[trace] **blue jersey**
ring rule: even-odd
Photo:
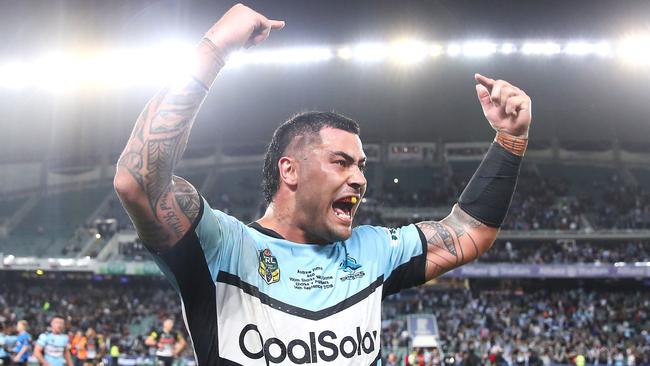
[[[27,351],[20,356],[19,362],[26,362],[30,355],[30,348],[32,339],[30,334],[26,332],[21,332],[16,338],[15,344],[13,350],[14,353],[19,353],[25,345],[27,347]]]
[[[43,351],[44,359],[53,366],[62,366],[66,365],[64,354],[68,346],[69,338],[66,334],[56,334],[49,332],[43,333],[37,338],[36,344],[43,347]]]
[[[0,358],[3,358],[8,357],[8,354],[5,348],[8,344],[8,340],[6,335],[5,334],[0,332]]]
[[[392,229],[369,226],[354,227],[350,239],[325,245],[295,243],[286,240],[276,233],[257,224],[247,225],[219,211],[210,209],[206,201],[202,200],[201,213],[189,232],[172,248],[154,256],[161,269],[180,294],[183,312],[199,366],[210,365],[296,365],[301,364],[324,365],[380,365],[381,300],[386,296],[425,282],[425,239],[420,230],[413,225]]]

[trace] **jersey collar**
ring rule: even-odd
[[[257,222],[253,222],[247,225],[252,228],[265,235],[284,240],[286,240],[285,238],[275,231],[271,229],[266,228],[262,226]]]

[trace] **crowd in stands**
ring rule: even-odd
[[[626,229],[650,229],[650,192],[648,188],[641,185],[634,186],[621,184],[619,176],[613,175],[607,182],[601,183],[594,183],[594,190],[598,192],[600,197],[595,200],[590,200],[590,217],[594,222],[597,228]]]
[[[163,278],[147,278],[138,283],[126,283],[135,280],[123,278],[119,281],[78,280],[68,281],[41,279],[17,279],[13,276],[10,281],[0,280],[0,323],[5,334],[9,335],[15,331],[14,325],[20,320],[26,320],[33,339],[46,332],[52,316],[56,314],[64,316],[66,323],[66,331],[72,337],[78,331],[85,331],[92,327],[102,339],[117,346],[123,355],[149,355],[153,352],[145,343],[147,336],[154,330],[159,329],[163,320],[170,316],[176,319],[177,331],[184,331],[178,297]]]
[[[502,226],[503,230],[578,230],[582,228],[581,215],[584,211],[579,200],[572,196],[568,195],[568,184],[565,180],[545,178],[530,172],[523,172],[519,178],[518,185],[511,204],[508,215]],[[372,205],[360,209],[361,218],[357,220],[360,224],[388,225],[403,224],[421,220],[385,220],[381,214],[381,208],[404,207],[451,207],[457,200],[468,181],[452,179],[433,184],[427,189],[421,189],[414,192],[402,189],[397,185],[387,185],[386,189],[380,194],[370,194],[369,199]]]
[[[518,240],[514,241],[504,240],[497,240],[490,249],[477,259],[477,263],[511,263],[534,264],[562,264],[593,263],[612,264],[621,262],[628,263],[635,263],[639,262],[650,263],[650,240],[630,240],[606,241],[600,240],[596,241],[582,240],[544,240],[540,241]],[[135,240],[120,243],[119,252],[122,259],[140,261],[150,259],[150,255],[140,240],[136,238]]]
[[[576,358],[582,357],[583,365],[646,365],[650,364],[650,293],[645,288],[631,291],[591,290],[576,288],[559,291],[548,289],[525,290],[475,291],[459,289],[441,291],[429,285],[403,292],[384,301],[384,322],[382,332],[382,343],[386,354],[395,353],[394,359],[403,361],[395,365],[405,365],[410,352],[406,347],[410,340],[402,314],[415,313],[432,313],[436,315],[440,338],[439,348],[421,349],[422,361],[410,365],[442,365],[442,354],[449,355],[464,365],[527,365],[580,364]]]
[[[535,172],[524,170],[521,174],[508,214],[502,226],[502,230],[584,230],[589,223],[595,229],[650,229],[650,191],[641,185],[634,186],[624,184],[616,174],[604,179],[592,182],[591,187],[576,187],[576,183],[557,177],[545,177]],[[386,184],[380,189],[371,186],[366,195],[367,201],[358,211],[357,224],[395,225],[418,221],[417,219],[388,220],[382,217],[382,209],[401,207],[451,207],[457,200],[467,183],[468,178],[461,179],[452,177],[437,177],[429,187],[418,189],[406,189],[400,184]],[[261,200],[260,188],[249,182],[244,188],[250,190],[252,194],[241,194],[235,199],[228,193],[207,191],[206,198],[212,207],[236,216],[246,222],[253,221],[254,217],[263,214],[264,204],[255,212],[255,208]],[[119,230],[133,227],[116,199],[110,202],[106,218],[117,218]],[[247,207],[241,212],[236,212],[238,207]]]
[[[574,287],[553,290],[551,284],[526,289],[516,286],[504,286],[469,290],[473,286],[469,284],[462,288],[447,289],[435,286],[424,286],[404,291],[385,300],[383,308],[382,345],[384,357],[395,361],[394,365],[441,365],[452,356],[456,365],[528,365],[575,364],[578,354],[586,358],[586,365],[650,365],[650,292],[641,285],[625,289]],[[149,355],[151,351],[145,342],[148,334],[167,317],[176,318],[176,331],[182,331],[180,307],[177,296],[162,279],[145,278],[145,282],[105,281],[65,281],[42,279],[14,279],[0,283],[0,322],[7,331],[19,320],[24,319],[30,324],[29,333],[36,335],[45,331],[52,314],[63,314],[66,319],[67,330],[71,336],[78,330],[92,327],[107,341],[119,346],[122,355]],[[438,349],[423,349],[410,356],[410,337],[406,329],[405,314],[434,313],[439,331]]]
[[[524,175],[520,179],[509,210],[508,215],[502,226],[503,230],[577,230],[582,228],[580,216],[584,212],[579,201],[572,197],[567,197],[567,187],[565,182]]]
[[[534,242],[518,241],[514,243],[511,241],[497,240],[491,248],[479,258],[477,262],[493,263],[557,264],[594,263],[611,263],[623,262],[627,263],[650,262],[650,240],[591,241],[559,240],[547,240]]]

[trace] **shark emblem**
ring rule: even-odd
[[[349,273],[353,273],[357,270],[362,267],[362,265],[357,263],[356,259],[353,258],[348,255],[347,255],[345,260],[342,260],[340,264],[340,269],[341,269]]]

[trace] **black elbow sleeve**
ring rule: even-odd
[[[494,141],[490,147],[486,155],[475,173],[460,196],[458,203],[461,209],[477,220],[491,227],[500,227],[507,213],[517,183],[522,157],[513,154]]]

